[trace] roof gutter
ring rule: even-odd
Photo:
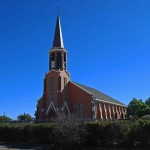
[[[127,107],[126,105],[123,105],[111,102],[106,101],[104,100],[96,99],[94,100],[99,101],[111,104],[118,105],[120,106]]]

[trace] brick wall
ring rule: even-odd
[[[68,88],[69,92],[68,93],[68,97],[69,101],[68,102],[69,108],[72,113],[74,112],[74,108],[76,104],[83,104],[83,117],[86,118],[92,118],[92,104],[91,106],[92,95],[88,93],[75,84],[71,82],[68,83]]]

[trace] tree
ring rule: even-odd
[[[0,116],[0,123],[7,123],[11,121],[12,119],[6,116]]]
[[[127,108],[127,116],[130,117],[131,116],[135,118],[138,118],[143,116],[149,114],[149,106],[143,102],[142,101],[141,99],[137,100],[139,99],[133,98],[129,104]]]
[[[60,144],[66,145],[70,150],[70,145],[71,147],[77,144],[81,144],[84,140],[84,137],[87,133],[86,129],[83,126],[80,120],[75,116],[71,114],[66,115],[65,113],[62,113],[58,114],[58,116],[55,121],[56,121],[56,127],[54,129],[54,133],[57,137],[55,138],[59,138],[57,140],[59,143]]]
[[[34,119],[30,116],[32,115],[27,114],[23,113],[25,114],[22,114],[18,116],[17,117],[18,121],[21,122],[32,122]]]
[[[150,120],[150,115],[146,115],[142,117],[138,120]]]
[[[146,98],[145,104],[147,104],[150,108],[150,96],[147,100]]]

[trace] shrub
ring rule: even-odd
[[[138,139],[136,139],[139,145],[145,146],[150,144],[150,121],[148,120],[139,120],[135,123],[137,124],[136,133],[137,133],[136,138]]]
[[[87,132],[85,129],[85,128],[78,118],[78,117],[75,116],[71,114],[68,115],[64,114],[60,113],[62,114],[59,114],[56,120],[56,124],[54,130],[55,137],[59,144],[65,146],[66,149],[73,149],[71,148],[76,146],[74,145],[80,145],[84,143],[84,137]]]
[[[53,128],[53,125],[47,124],[31,124],[33,125],[27,124],[1,124],[0,127],[0,141],[21,142],[25,142],[30,141],[36,143],[49,143],[53,141],[54,141],[52,136],[51,136]]]
[[[150,120],[150,115],[146,115],[142,117],[138,120]]]
[[[53,128],[54,126],[50,124],[35,124],[37,125],[33,125],[32,124],[31,129],[30,135],[32,142],[37,143],[44,143],[42,144],[47,143],[51,143],[55,142],[54,140],[54,136],[52,135],[53,133],[52,134]]]
[[[0,116],[0,123],[9,123],[12,119],[6,116]]]
[[[130,142],[127,141],[128,134],[130,130],[130,127],[129,122],[123,121],[113,121],[113,122],[95,123],[85,123],[86,126],[88,130],[87,142],[86,145],[97,146],[104,146],[117,145],[126,145]]]
[[[82,123],[73,116],[69,116],[70,118],[66,117],[66,115],[64,119],[62,116],[55,122],[57,123],[45,124],[0,124],[0,141],[27,142],[27,141],[35,143],[52,144],[58,144],[66,148],[65,145],[72,146],[70,149],[75,146],[73,145],[93,147],[110,146],[146,146],[150,145],[150,122],[149,120],[145,120],[139,119],[140,120],[134,122],[126,121],[119,121],[107,122],[99,123],[101,122]]]
[[[104,134],[105,136],[104,132],[105,134],[105,127],[103,123],[102,124],[98,123],[85,123],[86,128],[88,133],[86,136],[86,144],[84,145],[91,146],[97,147],[96,146],[106,143],[105,142],[104,138],[105,140]]]

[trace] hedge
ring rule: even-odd
[[[135,122],[125,121],[106,122],[102,123],[96,122],[91,122],[79,124],[85,129],[86,133],[80,136],[83,138],[82,146],[94,147],[109,146],[132,146],[150,146],[150,121],[148,120],[140,120]],[[28,142],[37,143],[50,144],[54,144],[59,143],[59,139],[58,134],[56,135],[54,131],[55,130],[57,125],[53,123],[53,124],[48,123],[50,124],[0,124],[0,141],[19,142]],[[80,143],[78,146],[81,146]]]
[[[52,142],[54,141],[52,137],[51,139],[52,132],[54,125],[52,124],[0,124],[0,141],[18,142],[24,142],[41,143],[48,143],[52,141]]]

